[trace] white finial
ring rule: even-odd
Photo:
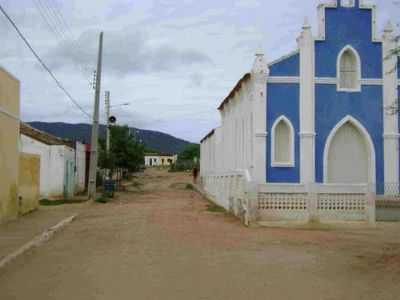
[[[310,29],[311,27],[310,23],[309,22],[308,17],[305,17],[304,22],[302,28],[303,30]]]
[[[262,47],[261,46],[260,44],[256,50],[255,56],[264,56],[264,51]]]
[[[392,22],[390,21],[389,20],[385,26],[384,31],[386,33],[390,33],[394,32],[394,28]]]
[[[265,59],[265,55],[262,47],[260,45],[257,50],[255,56],[256,56],[252,69],[252,74],[256,76],[266,76],[268,73],[268,67],[267,63]]]

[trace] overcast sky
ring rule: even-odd
[[[309,17],[316,32],[316,0],[281,0],[277,1],[253,0],[100,0],[93,1],[73,0],[0,0],[34,47],[73,96],[91,115],[94,91],[89,85],[96,62],[97,41],[99,32],[104,30],[104,68],[102,86],[102,105],[104,101],[104,90],[110,90],[112,104],[131,102],[131,106],[115,108],[113,112],[121,123],[142,128],[162,131],[195,142],[220,122],[216,108],[241,76],[250,70],[257,47],[262,46],[269,61],[279,57],[296,48],[296,40],[305,16]],[[88,118],[73,106],[48,75],[38,64],[3,16],[0,14],[0,64],[21,80],[21,112],[24,121],[59,121],[72,123],[89,122]],[[400,20],[399,8],[394,6],[391,0],[374,0],[378,7],[379,31],[388,19]]]

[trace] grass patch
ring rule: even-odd
[[[131,182],[133,187],[138,188],[142,187],[144,184],[141,182],[137,181],[133,181]]]
[[[41,206],[54,206],[63,205],[67,203],[66,200],[62,199],[63,200],[53,200],[45,199],[41,199],[39,202]]]
[[[210,202],[207,206],[207,210],[208,212],[217,213],[227,213],[227,211],[222,207],[214,203]]]
[[[102,196],[98,196],[95,201],[98,203],[105,204],[109,202],[109,198],[105,195],[100,195]]]
[[[193,184],[188,183],[188,185],[187,183],[185,188],[188,190],[194,191],[195,189],[193,185]]]

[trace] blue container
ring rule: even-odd
[[[114,196],[114,193],[116,189],[116,181],[114,180],[105,180],[103,185],[104,187],[104,192],[112,197]]]

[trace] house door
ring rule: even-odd
[[[370,162],[371,162],[367,141],[363,133],[352,122],[346,122],[335,132],[328,146],[326,173],[327,177],[325,182],[329,183],[352,184],[368,183],[371,172]]]

